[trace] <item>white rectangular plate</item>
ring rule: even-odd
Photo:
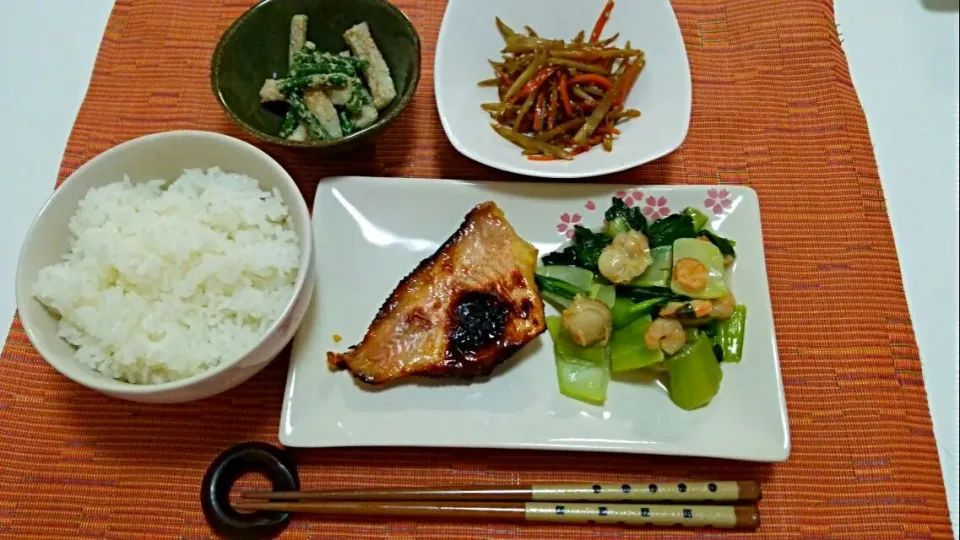
[[[473,183],[445,180],[338,177],[320,182],[313,208],[318,276],[313,302],[294,342],[279,431],[280,442],[295,447],[374,446],[423,446],[585,450],[716,457],[760,461],[782,461],[789,455],[789,433],[765,268],[758,201],[754,191],[741,187],[637,187],[606,185],[531,183]],[[677,408],[656,384],[611,381],[606,405],[594,406],[564,397],[558,391],[550,336],[544,332],[487,380],[472,382],[417,380],[380,390],[363,388],[348,372],[332,372],[327,368],[326,351],[342,351],[361,340],[379,307],[398,283],[458,228],[469,209],[488,199],[498,203],[518,233],[545,254],[563,244],[574,223],[597,228],[615,194],[631,205],[641,205],[651,217],[694,206],[709,214],[714,229],[737,242],[738,258],[731,281],[738,300],[749,308],[743,362],[723,365],[724,378],[718,396],[706,407],[690,413]]]

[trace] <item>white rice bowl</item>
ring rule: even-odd
[[[129,179],[89,190],[69,222],[70,247],[62,262],[40,269],[32,290],[35,297],[59,317],[58,335],[75,347],[75,360],[111,378],[137,384],[156,384],[190,377],[238,357],[257,344],[293,298],[300,257],[299,239],[279,191],[263,191],[255,178],[214,169],[188,169],[171,185],[160,179],[133,185]]]

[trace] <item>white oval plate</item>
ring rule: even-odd
[[[691,79],[688,60],[682,36],[669,0],[621,0],[617,2],[603,35],[607,37],[619,32],[618,46],[630,40],[631,46],[645,50],[647,63],[624,105],[641,111],[642,117],[617,125],[622,133],[615,139],[613,151],[608,153],[596,148],[569,161],[531,161],[521,154],[520,149],[503,139],[491,129],[489,115],[481,110],[480,104],[497,100],[496,89],[477,87],[476,82],[493,77],[487,59],[499,60],[503,41],[494,24],[496,15],[517,31],[530,24],[542,37],[571,39],[582,29],[589,33],[606,0],[449,0],[440,30],[435,59],[434,77],[436,102],[443,129],[454,147],[462,154],[480,163],[506,171],[532,176],[556,178],[582,178],[618,172],[655,160],[677,149],[686,137],[691,117]]]
[[[471,183],[455,181],[352,177],[339,177],[320,182],[313,208],[318,275],[314,299],[294,341],[279,431],[280,442],[292,447],[416,446],[588,450],[717,457],[761,461],[782,461],[789,454],[789,434],[765,266],[757,196],[747,187],[645,187],[633,189],[610,185],[530,183]],[[708,214],[716,231],[737,241],[738,258],[731,281],[737,299],[749,308],[743,362],[723,365],[724,378],[718,396],[704,408],[690,413],[674,406],[664,391],[656,385],[612,380],[605,406],[593,406],[562,396],[558,391],[550,336],[540,335],[487,380],[472,382],[415,380],[380,390],[363,389],[347,372],[329,372],[326,351],[342,351],[361,340],[379,307],[398,283],[457,229],[468,211],[480,201],[496,201],[519,234],[546,254],[565,242],[573,224],[598,227],[611,198],[618,193],[630,205],[642,205],[650,215],[662,215],[694,205]]]

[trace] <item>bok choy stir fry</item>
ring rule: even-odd
[[[611,373],[641,370],[663,381],[674,404],[689,411],[707,405],[718,392],[722,376],[721,363],[741,361],[747,310],[745,305],[737,304],[726,277],[736,258],[735,242],[718,235],[707,226],[707,217],[694,207],[649,223],[639,208],[629,208],[622,200],[615,197],[605,215],[606,223],[599,233],[576,225],[571,245],[544,256],[536,278],[543,298],[562,312],[560,316],[547,317],[548,329],[553,341],[559,386],[563,395],[592,403],[604,403]]]
[[[620,133],[617,124],[641,116],[638,110],[624,108],[624,102],[645,64],[644,51],[632,48],[629,41],[622,47],[613,46],[620,34],[600,39],[615,4],[609,0],[589,36],[583,30],[569,41],[540,37],[534,29],[525,26],[523,33],[517,32],[497,17],[496,25],[505,42],[500,62],[489,61],[494,71],[492,78],[479,82],[479,86],[496,87],[499,100],[481,105],[495,122],[492,127],[499,135],[522,149],[529,159],[541,161],[567,159],[601,144],[605,151],[612,151],[614,138]]]

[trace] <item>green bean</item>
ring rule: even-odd
[[[508,112],[512,111],[515,112],[519,110],[519,106],[515,105],[504,105],[500,103],[484,103],[480,105],[484,111],[491,112],[500,112],[501,110],[504,112]]]
[[[592,104],[596,104],[596,99],[578,86],[573,86],[570,91],[585,101]]]
[[[545,56],[541,55],[535,58],[514,82],[504,96],[503,101],[506,103],[511,101],[512,99],[522,88],[540,69],[546,60]]]
[[[330,140],[331,136],[322,125],[319,120],[307,107],[301,95],[297,93],[293,93],[288,96],[288,101],[294,113],[306,126],[311,133],[323,140]]]
[[[338,115],[342,131],[344,136],[348,135],[356,131],[355,126],[348,112],[344,110],[338,111]]]
[[[499,32],[505,41],[507,41],[516,34],[515,32],[498,17],[496,17],[495,20],[496,26]]]
[[[550,63],[554,65],[562,65],[585,72],[608,76],[610,72],[601,66],[579,62],[565,58],[550,58]]]
[[[496,78],[489,79],[483,80],[477,83],[477,87],[494,87],[499,86],[500,80]]]
[[[519,53],[532,52],[541,50],[562,49],[565,47],[564,42],[560,40],[549,40],[536,37],[520,35],[516,35],[508,39],[506,46],[501,52],[504,53]]]
[[[504,69],[508,76],[511,76],[524,69],[526,65],[536,57],[536,55],[532,53],[527,53],[505,59]]]
[[[632,49],[603,49],[584,48],[580,49],[549,50],[549,55],[552,57],[573,59],[576,60],[592,60],[629,57],[640,55],[643,51]]]
[[[613,72],[610,79],[613,84],[615,88],[618,83],[619,83],[619,79],[622,77],[630,63],[625,58],[624,61],[620,62],[616,69]]]
[[[295,60],[290,72],[290,77],[302,77],[312,75],[319,75],[340,73],[349,76],[358,76],[366,66],[367,62],[361,58],[351,57],[343,57],[325,52],[321,54],[306,48],[295,55]]]
[[[291,106],[287,111],[280,129],[278,136],[285,139],[291,135],[297,127],[299,123],[298,119]]]
[[[620,89],[620,81],[618,77],[612,87],[599,103],[590,116],[574,137],[574,142],[578,144],[584,144],[587,140],[601,124],[612,107],[618,96]]]
[[[636,109],[625,109],[627,110],[617,111],[610,113],[610,118],[615,120],[625,118],[636,118],[641,116],[641,112]]]
[[[595,45],[601,48],[607,47],[608,46],[617,40],[619,36],[619,32],[606,39],[598,41]]]
[[[505,139],[522,148],[533,150],[562,159],[572,159],[572,156],[566,151],[561,148],[516,132],[508,128],[502,126],[492,125],[492,128]]]
[[[520,125],[522,120],[532,107],[539,92],[540,91],[534,91],[527,96],[514,121],[514,131],[520,131]]]
[[[579,128],[586,120],[582,118],[575,118],[573,119],[558,125],[553,129],[541,133],[535,136],[536,139],[542,141],[548,141],[573,129]]]
[[[344,106],[350,115],[355,116],[359,115],[363,106],[368,105],[372,103],[372,97],[360,80],[355,80],[352,82],[350,95]]]
[[[605,95],[605,91],[598,87],[593,85],[580,86],[585,93],[601,98]]]
[[[322,87],[343,88],[348,84],[351,78],[350,76],[342,73],[328,73],[286,78],[278,81],[278,85],[282,94],[287,95],[293,92]]]

